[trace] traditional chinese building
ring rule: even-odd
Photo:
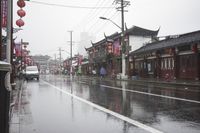
[[[144,46],[143,46],[137,50],[130,53],[129,58],[133,61],[129,64],[132,64],[133,66],[132,70],[135,72],[131,75],[137,74],[141,77],[154,78],[160,78],[181,79],[194,79],[199,80],[200,78],[200,31],[196,31],[190,33],[166,37],[166,39],[159,41],[151,43],[149,43]]]
[[[92,47],[86,48],[87,53],[88,51],[89,63],[89,72],[91,73],[92,70],[96,70],[98,75],[101,66],[105,67],[109,76],[113,71],[117,74],[117,73],[121,73],[122,68],[121,57],[121,33],[115,33],[107,37],[105,34],[105,38],[95,43],[92,43]],[[125,33],[124,39],[126,50],[125,49],[126,59],[126,74],[130,75],[129,74],[130,72],[128,67],[132,67],[132,65],[128,65],[128,53],[132,50],[130,49],[134,50],[140,47],[145,43],[152,42],[155,37],[157,36],[159,29],[155,31],[149,30],[135,26],[129,29],[126,28]]]

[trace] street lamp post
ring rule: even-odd
[[[121,79],[124,79],[128,77],[125,75],[126,66],[125,59],[125,52],[126,50],[124,40],[124,19],[122,19],[122,27],[121,27],[115,23],[115,22],[108,18],[102,17],[100,17],[100,19],[107,20],[109,21],[119,28],[120,28],[121,32],[122,32],[121,35],[121,42],[122,56],[121,55],[122,61],[122,70]]]
[[[104,17],[99,17],[100,19],[107,20],[111,22],[121,30],[123,29],[113,21],[111,19]]]
[[[126,69],[125,55],[126,49],[124,39],[124,34],[125,36],[124,31],[124,2],[125,1],[121,0],[121,25],[122,35],[121,40],[122,46],[121,44],[122,48],[122,73],[121,78],[124,79],[128,77],[125,75]]]

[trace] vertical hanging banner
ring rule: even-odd
[[[7,25],[7,13],[8,5],[8,1],[6,0],[1,0],[2,3],[1,4],[2,8],[1,6],[2,12],[2,17],[1,15],[2,19],[2,27],[4,27],[4,29]]]
[[[15,47],[14,45],[16,57],[21,57],[21,56],[22,50],[21,52],[22,48],[20,47],[22,47],[21,43],[15,43]]]
[[[114,55],[119,56],[120,54],[120,40],[119,39],[115,41],[114,40],[113,46],[114,44],[114,52],[113,50]]]

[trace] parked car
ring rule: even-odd
[[[25,73],[25,77],[27,80],[29,79],[33,79],[36,78],[39,82],[39,71],[37,66],[27,66],[26,69]]]

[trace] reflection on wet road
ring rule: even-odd
[[[135,132],[137,133],[150,132],[150,128],[156,129],[162,132],[169,132],[186,133],[190,132],[194,133],[198,133],[200,129],[200,102],[200,92],[198,88],[169,88],[154,86],[155,85],[145,86],[135,85],[131,83],[118,81],[105,81],[93,78],[84,78],[86,77],[77,78],[72,82],[66,77],[49,75],[40,77],[46,82],[40,81],[39,84],[36,82],[28,82],[28,90],[31,92],[30,103],[35,127],[38,133],[52,132],[57,132],[61,133],[68,132],[76,133],[83,132],[108,133],[112,132],[127,133]],[[93,106],[90,106],[93,104],[102,107],[109,111],[115,112],[135,121],[136,122],[143,124],[141,127],[136,124],[127,121],[121,118]],[[85,104],[84,100],[90,102],[91,104]],[[77,99],[76,97],[83,99],[82,101]],[[148,95],[147,93],[156,94],[154,95]],[[64,92],[69,93],[66,96]],[[69,95],[71,94],[76,96],[74,97]],[[161,96],[169,96],[167,98]],[[147,125],[147,129],[143,127]],[[175,99],[169,97],[179,98]],[[192,101],[198,101],[196,102],[190,102]]]

